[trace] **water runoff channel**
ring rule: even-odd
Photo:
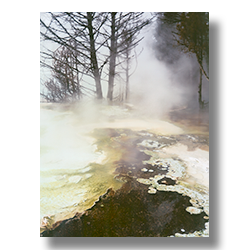
[[[185,128],[174,125],[168,119],[162,120],[140,116],[134,111],[127,107],[109,106],[104,105],[96,107],[85,105],[83,107],[41,103],[40,122],[40,233],[43,237],[65,236],[124,237],[130,236],[141,237],[209,237],[209,166],[208,133],[197,131],[187,132]]]

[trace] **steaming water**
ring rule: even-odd
[[[120,184],[114,180],[110,171],[113,169],[106,169],[109,167],[96,164],[88,164],[92,162],[98,163],[103,159],[104,154],[100,152],[96,152],[96,148],[93,144],[94,140],[85,134],[89,131],[84,127],[76,126],[75,116],[71,112],[46,109],[43,104],[41,109],[40,150],[40,219],[46,215],[55,215],[55,220],[66,218],[72,216],[77,211],[82,211],[93,204],[95,200],[111,186],[117,188]]]
[[[94,138],[90,136],[90,132],[95,128],[129,128],[135,130],[146,130],[158,133],[171,134],[182,134],[183,130],[169,123],[155,119],[139,119],[137,115],[133,115],[127,109],[115,107],[103,106],[96,109],[85,108],[73,109],[58,109],[56,104],[41,104],[40,143],[40,220],[46,215],[53,215],[55,221],[71,217],[77,212],[82,212],[93,205],[95,201],[111,187],[114,189],[121,187],[122,183],[115,179],[113,173],[115,169],[112,163],[114,160],[119,158],[119,153],[113,150],[112,155],[97,151]]]

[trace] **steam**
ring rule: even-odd
[[[138,65],[135,73],[131,76],[130,83],[131,96],[130,101],[136,106],[145,114],[160,117],[172,109],[188,106],[194,109],[198,109],[198,94],[199,70],[197,66],[196,58],[194,56],[185,54],[173,47],[170,52],[169,59],[163,60],[162,61],[158,60],[156,56],[157,54],[154,48],[155,44],[154,35],[155,26],[151,26],[144,34],[144,38],[137,50],[144,50],[137,59]],[[203,92],[205,92],[205,98],[208,99],[208,83],[203,80]],[[169,39],[170,33],[168,33],[164,39]],[[171,57],[171,53],[177,55],[179,55]]]
[[[181,102],[182,90],[173,86],[172,81],[172,76],[171,71],[167,68],[160,62],[156,59],[152,51],[147,52],[142,54],[139,60],[138,68],[135,74],[131,79],[131,102],[136,104],[142,111],[146,112],[150,115],[154,114],[161,115],[167,110],[171,109],[175,105]]]

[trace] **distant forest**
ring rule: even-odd
[[[135,69],[132,66],[133,59],[135,62],[139,55],[136,48],[143,39],[141,31],[154,24],[156,28],[153,35],[155,55],[157,59],[169,65],[173,64],[183,53],[191,55],[195,58],[199,73],[198,90],[198,102],[201,109],[207,105],[202,98],[202,80],[203,76],[209,81],[209,12],[168,12],[152,13],[132,12],[49,12],[47,13],[41,13],[40,24],[41,48],[40,64],[42,68],[50,69],[51,77],[45,81],[41,83],[43,87],[40,94],[43,100],[50,102],[69,102],[76,101],[88,96],[98,99],[107,98],[110,103],[115,102],[123,103],[129,101],[130,91],[130,78]],[[107,96],[104,97],[102,87],[104,82],[108,85]],[[116,80],[123,83],[119,88],[116,85]]]

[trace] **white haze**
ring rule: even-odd
[[[137,106],[142,112],[151,116],[160,116],[165,114],[170,110],[174,108],[189,105],[196,108],[198,107],[198,96],[197,92],[198,90],[199,72],[198,65],[194,56],[182,53],[180,57],[172,64],[168,64],[158,60],[155,53],[154,46],[154,32],[155,28],[154,25],[144,31],[144,38],[136,50],[143,52],[137,57],[138,64],[135,73],[131,76],[130,83],[131,96],[130,101]],[[203,96],[208,100],[208,82],[203,78]]]

